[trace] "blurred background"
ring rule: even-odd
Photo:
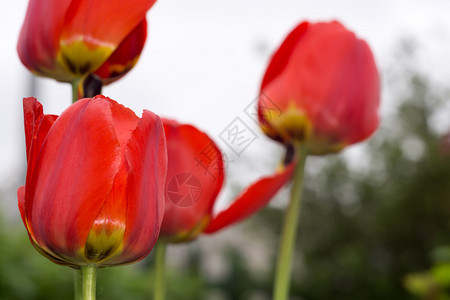
[[[159,0],[149,13],[149,37],[139,63],[126,77],[104,89],[104,94],[131,108],[139,115],[143,108],[149,109],[162,116],[193,124],[206,131],[219,145],[228,158],[226,188],[221,194],[216,210],[226,207],[249,182],[273,171],[283,149],[263,136],[248,112],[257,96],[260,82],[270,56],[291,29],[302,20],[315,21],[337,19],[370,44],[378,64],[382,80],[381,127],[369,141],[349,148],[337,155],[308,158],[306,185],[293,271],[292,299],[450,299],[450,17],[450,2],[443,0],[422,1],[416,0],[381,1],[235,0],[214,2],[203,0]],[[0,151],[0,299],[72,299],[72,269],[54,265],[35,251],[29,241],[17,209],[16,189],[24,183],[25,161],[22,108],[22,97],[35,96],[44,104],[45,112],[58,114],[71,103],[71,86],[48,79],[34,79],[21,64],[15,50],[18,33],[26,11],[27,1],[0,2],[1,53]],[[281,222],[287,193],[284,189],[269,207],[249,220],[215,235],[203,236],[188,244],[170,246],[168,250],[168,299],[270,299],[274,265]],[[98,299],[150,299],[153,286],[153,253],[136,265],[101,270],[98,279]],[[220,138],[220,134],[237,116],[257,133],[257,139],[238,156]]]

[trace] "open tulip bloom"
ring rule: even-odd
[[[209,136],[192,125],[182,124],[172,120],[163,119],[167,145],[168,157],[168,169],[166,185],[166,201],[164,217],[157,246],[157,270],[161,271],[163,267],[165,242],[178,243],[190,241],[203,233],[211,234],[240,221],[250,216],[265,206],[286,182],[291,178],[295,162],[291,162],[287,165],[282,164],[275,174],[260,179],[251,185],[236,198],[228,208],[216,214],[213,211],[214,205],[223,183],[224,177],[224,164],[221,152],[215,143]],[[158,276],[155,293],[155,299],[163,299],[163,273],[157,272]]]
[[[171,242],[185,242],[194,239],[201,233],[214,233],[230,225],[238,222],[248,217],[266,205],[286,182],[291,178],[294,163],[280,166],[276,173],[270,176],[259,179],[238,196],[228,208],[214,215],[213,210],[216,199],[222,187],[225,174],[222,155],[218,147],[209,136],[192,125],[182,124],[172,120],[163,119],[166,136],[168,156],[168,169],[166,187],[166,204],[160,237],[164,240]]]
[[[258,103],[258,112],[261,128],[270,137],[294,149],[298,162],[295,172],[290,202],[286,210],[275,278],[274,300],[288,300],[291,263],[300,209],[304,166],[307,154],[319,155],[337,152],[346,146],[362,141],[370,136],[378,126],[378,109],[380,98],[380,89],[379,76],[373,56],[367,43],[339,23],[335,21],[316,23],[302,22],[287,37],[272,57],[264,76],[261,87],[261,96]]]
[[[95,272],[96,267],[114,266],[133,263],[143,258],[151,251],[158,237],[164,213],[164,189],[167,167],[167,156],[163,125],[158,116],[145,110],[140,119],[131,110],[106,97],[98,96],[91,99],[82,99],[69,107],[59,116],[43,114],[42,105],[33,98],[24,98],[24,117],[28,168],[25,186],[19,187],[18,194],[20,213],[33,245],[40,253],[56,263],[72,267],[88,273]]]
[[[30,0],[25,19],[20,34],[17,47],[20,59],[25,66],[36,75],[53,78],[59,81],[70,82],[74,85],[74,98],[91,93],[98,94],[101,85],[110,83],[120,78],[132,68],[136,63],[145,43],[147,32],[146,12],[150,9],[156,0],[131,0],[127,1],[115,0],[106,1],[102,0]],[[97,82],[97,86],[92,93],[82,89],[92,81]]]

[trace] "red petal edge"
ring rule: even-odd
[[[227,209],[221,212],[213,218],[204,232],[208,234],[213,233],[230,225],[238,222],[252,215],[267,205],[272,198],[291,178],[297,162],[293,161],[280,172],[270,176],[260,179],[247,188]]]
[[[18,188],[17,193],[18,201],[18,205],[20,213],[22,220],[26,227],[25,209],[25,186],[22,186]]]
[[[134,67],[144,47],[147,36],[147,22],[145,17],[125,38],[111,55],[94,73],[103,83],[105,85],[109,84],[121,78]]]
[[[310,25],[310,22],[302,22],[287,36],[282,44],[274,54],[272,57],[264,75],[261,85],[261,90],[263,90],[265,86],[282,72],[287,65],[296,45],[307,30]]]
[[[164,213],[164,193],[165,179],[167,171],[167,154],[165,138],[163,126],[159,117],[148,110],[144,110],[142,117],[137,127],[132,133],[132,137],[127,145],[126,155],[129,167],[129,172],[127,194],[127,198],[126,229],[123,243],[124,247],[121,254],[107,262],[104,266],[126,264],[137,261],[145,257],[152,249],[158,237]]]
[[[166,200],[164,218],[161,229],[161,236],[170,240],[175,239],[178,241],[186,241],[194,238],[201,233],[206,225],[206,221],[210,219],[217,196],[221,190],[224,178],[224,173],[223,158],[220,150],[213,140],[204,132],[194,126],[187,124],[181,124],[174,120],[164,119],[163,120],[167,143],[168,159],[169,159],[166,188],[165,192]],[[186,174],[190,175],[192,179],[196,179],[200,185],[201,191],[195,200],[191,198],[189,201],[194,201],[187,206],[180,205],[179,201],[186,201],[185,195],[179,200],[178,182],[179,176],[185,176]]]

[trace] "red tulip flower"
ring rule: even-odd
[[[146,37],[146,25],[145,14],[157,0],[135,0],[125,1],[113,0],[107,1],[97,0],[93,1],[83,0],[30,0],[24,23],[21,30],[17,47],[20,59],[25,66],[36,75],[48,77],[65,82],[73,82],[95,72],[108,83],[118,79],[134,66],[142,50]]]
[[[309,154],[324,154],[338,151],[347,145],[359,142],[370,136],[378,126],[378,109],[380,98],[380,90],[379,75],[370,49],[366,42],[357,37],[338,22],[314,23],[303,22],[291,32],[273,56],[267,69],[262,83],[258,109],[260,123],[263,130],[267,135],[286,144],[299,141],[307,148]]]
[[[163,126],[158,116],[149,111],[144,111],[140,119],[131,110],[106,97],[98,96],[91,99],[82,99],[72,105],[59,116],[44,115],[42,105],[33,98],[24,98],[24,117],[28,167],[25,186],[19,187],[18,194],[20,212],[32,243],[39,252],[56,263],[76,267],[91,264],[98,266],[106,266],[126,264],[142,259],[150,252],[158,236],[164,210],[164,189],[167,166],[167,154]]]
[[[161,229],[161,237],[171,242],[184,242],[194,239],[201,233],[212,233],[246,218],[265,206],[279,189],[290,179],[293,169],[293,164],[281,168],[276,174],[261,179],[254,183],[238,196],[230,207],[216,215],[213,215],[213,210],[216,199],[221,189],[224,178],[224,165],[221,153],[216,144],[204,133],[193,126],[179,123],[169,120],[163,120],[166,136],[168,156],[168,169],[166,185],[166,203],[163,223]]]

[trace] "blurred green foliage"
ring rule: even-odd
[[[419,299],[438,300],[449,299],[450,273],[450,261],[443,250],[450,248],[450,149],[444,149],[440,134],[431,124],[449,97],[448,90],[431,81],[414,68],[415,55],[406,55],[397,61],[395,68],[385,73],[385,88],[399,106],[392,106],[376,135],[365,144],[358,155],[338,155],[310,159],[307,163],[307,172],[296,257],[293,265],[292,299],[369,299]],[[208,276],[204,266],[208,248],[199,253],[195,242],[182,248],[186,262],[178,266],[171,264],[167,274],[167,299],[233,299],[270,299],[275,258],[283,212],[273,208],[268,208],[238,228],[246,241],[244,245],[223,247],[222,254],[228,269],[218,278]],[[55,265],[39,255],[32,247],[21,224],[14,225],[0,221],[0,300],[31,299],[72,299],[74,270]],[[98,299],[152,299],[153,282],[152,255],[135,265],[100,270],[98,278]],[[267,250],[266,272],[256,270],[242,250],[247,248],[257,256],[263,248]],[[201,239],[221,239],[221,235]],[[168,254],[167,258],[170,263],[172,259]]]
[[[450,300],[450,247],[439,247],[432,251],[430,255],[434,263],[430,270],[426,271],[408,274],[405,278],[404,284],[407,290],[414,295],[422,299],[437,300]]]

